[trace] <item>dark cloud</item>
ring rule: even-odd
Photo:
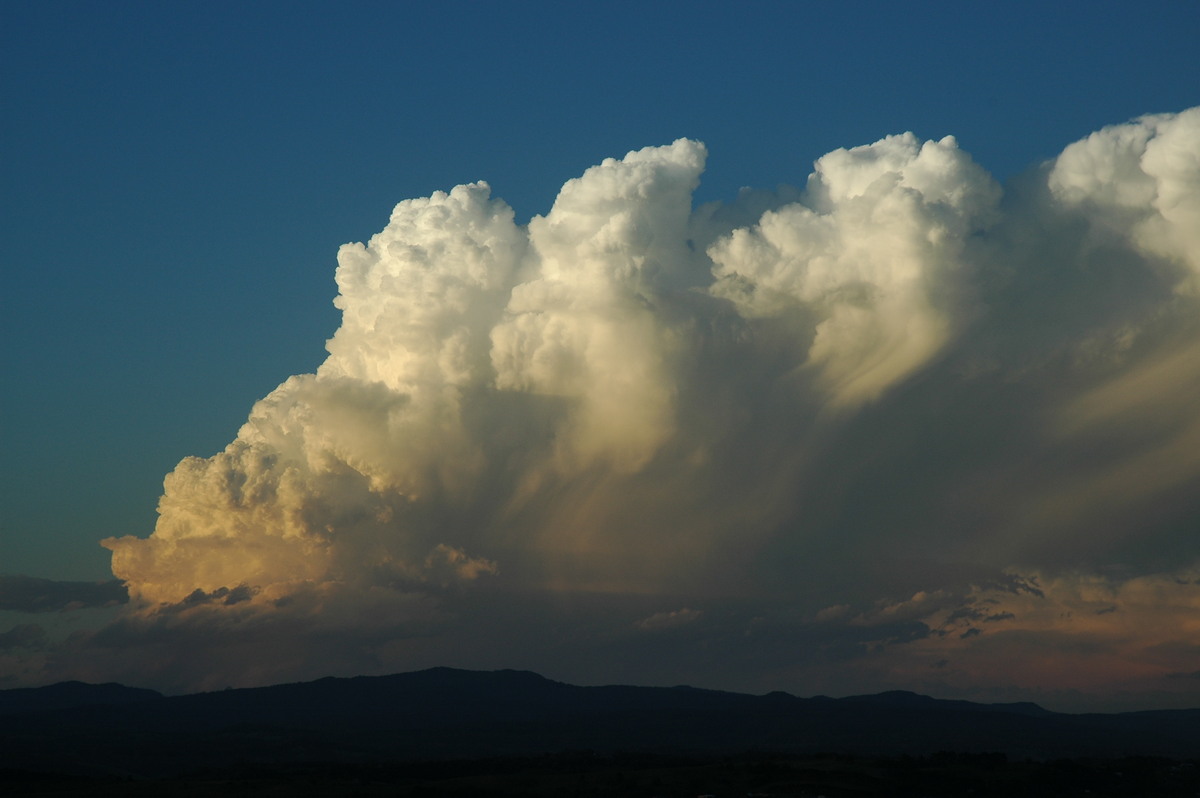
[[[207,593],[198,588],[191,593],[175,606],[180,610],[205,604],[216,603],[228,606],[250,600],[255,592],[253,588],[245,585],[241,585],[231,590],[225,586]],[[168,610],[169,606],[163,610]]]
[[[113,606],[126,603],[129,599],[128,593],[122,581],[88,582],[58,581],[21,575],[0,575],[0,610],[24,612],[50,612]]]
[[[41,626],[34,624],[20,624],[6,632],[0,633],[0,652],[18,649],[36,650],[44,647],[47,641],[46,631]]]
[[[1173,679],[1189,679],[1200,680],[1200,670],[1197,671],[1173,673],[1167,674],[1167,677]]]

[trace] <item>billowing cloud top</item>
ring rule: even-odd
[[[300,624],[290,629],[372,630],[352,668],[409,665],[372,608],[426,637],[436,655],[487,664],[484,604],[548,629],[571,625],[575,652],[604,649],[615,663],[658,634],[729,649],[701,681],[836,690],[842,677],[972,689],[983,657],[1007,640],[1026,657],[1066,639],[1120,637],[1096,686],[1167,690],[1200,639],[1116,621],[1145,610],[1150,590],[1176,618],[1195,617],[1200,424],[1200,109],[1142,118],[1095,133],[1003,189],[949,137],[924,143],[909,133],[820,157],[804,191],[747,192],[732,205],[691,206],[707,151],[689,139],[607,160],[564,186],[550,212],[522,226],[482,182],[398,204],[380,234],[339,251],[336,304],[344,318],[317,373],[292,377],[256,405],[235,440],[211,459],[187,458],[167,478],[153,535],[104,540],[135,604],[128,624]],[[531,595],[638,597],[637,606],[586,604],[526,603]],[[1013,676],[988,672],[1013,690],[1066,685]],[[764,636],[758,673],[733,649]],[[1102,608],[1074,627],[1046,608]],[[528,656],[562,664],[574,657],[544,641]],[[820,670],[839,656],[861,665]]]

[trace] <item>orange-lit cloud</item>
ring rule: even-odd
[[[1005,584],[973,587],[963,595],[916,595],[906,601],[876,606],[848,617],[849,624],[869,629],[883,627],[901,616],[920,623],[929,631],[903,646],[881,641],[879,649],[854,664],[880,683],[916,685],[935,692],[994,697],[1039,696],[1063,708],[1082,709],[1102,695],[1110,708],[1146,708],[1146,702],[1186,701],[1195,694],[1195,664],[1200,656],[1200,573],[1193,571],[1119,579],[1084,573],[1020,576]],[[828,623],[830,619],[818,614],[818,621]]]

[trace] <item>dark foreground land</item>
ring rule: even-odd
[[[945,752],[926,757],[860,757],[845,755],[794,756],[762,753],[706,757],[654,756],[639,754],[566,753],[539,757],[375,765],[318,764],[286,767],[243,766],[170,778],[68,777],[12,771],[0,774],[0,796],[178,796],[184,798],[215,796],[389,796],[395,798],[519,797],[598,798],[605,796],[659,796],[663,798],[747,796],[807,797],[878,796],[920,797],[953,796],[1129,796],[1200,796],[1200,767],[1195,763],[1159,758],[1135,757],[1099,760],[1009,761],[1001,754],[958,754]]]
[[[896,692],[842,699],[804,699],[780,693],[757,696],[684,688],[576,687],[518,671],[486,673],[436,669],[387,677],[365,677],[173,697],[116,685],[65,684],[31,690],[0,691],[0,795],[345,796],[663,796],[1200,796],[1200,710],[1090,715],[1054,714],[1032,704],[974,704]]]

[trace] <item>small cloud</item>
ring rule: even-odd
[[[425,569],[429,578],[436,582],[447,583],[461,581],[472,581],[484,574],[497,574],[499,569],[496,563],[487,559],[470,557],[461,549],[443,543],[436,546],[425,559]]]
[[[973,607],[962,607],[950,613],[947,619],[946,623],[952,623],[959,620],[986,620],[988,616],[982,611]]]
[[[982,633],[981,630],[975,627],[973,627],[968,629],[960,635],[960,639],[966,639],[974,637],[979,635]]]
[[[822,609],[816,613],[815,620],[821,623],[838,620],[846,617],[851,611],[850,605],[846,604],[837,604]]]
[[[1037,576],[1025,576],[1009,573],[990,581],[982,586],[984,590],[997,590],[1016,595],[1027,594],[1039,597],[1044,597],[1044,593],[1039,583]]]
[[[658,631],[683,626],[694,622],[702,615],[701,611],[684,608],[676,611],[666,612],[660,612],[636,622],[633,626],[644,631]]]
[[[220,604],[226,606],[231,606],[251,599],[257,591],[249,586],[245,585],[240,585],[232,589],[223,586],[210,592],[206,592],[198,588],[174,606],[180,609],[186,609],[192,607],[209,604]]]

